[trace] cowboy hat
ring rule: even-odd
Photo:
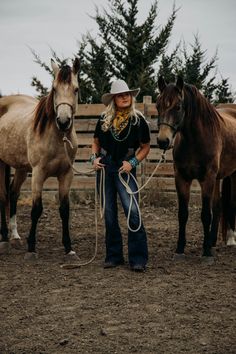
[[[110,93],[106,93],[102,95],[102,103],[107,106],[108,106],[111,101],[115,95],[123,93],[129,93],[134,97],[136,97],[138,94],[140,90],[140,88],[134,89],[130,89],[124,80],[119,80],[112,82],[111,88],[111,92]]]

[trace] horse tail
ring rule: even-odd
[[[222,182],[222,190],[221,192],[222,196],[221,201],[222,199],[222,211],[221,215],[222,233],[222,237],[224,242],[226,243],[226,238],[228,226],[230,212],[231,204],[230,202],[231,198],[231,181],[230,177],[225,177]]]

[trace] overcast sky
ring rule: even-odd
[[[96,22],[88,16],[95,14],[95,3],[102,12],[102,7],[107,8],[109,0],[0,0],[0,90],[2,94],[21,93],[36,95],[35,89],[30,85],[32,76],[36,75],[46,86],[51,86],[51,77],[33,61],[33,56],[29,48],[33,48],[46,63],[50,62],[51,54],[50,47],[55,51],[59,57],[73,57],[77,50],[77,43],[88,30],[95,36],[98,32]],[[207,50],[206,58],[210,59],[218,48],[218,71],[224,78],[228,78],[233,90],[236,91],[236,0],[175,0],[176,7],[180,7],[171,37],[170,50],[183,38],[188,45],[194,42],[194,35],[198,33],[203,49]],[[173,7],[174,0],[158,0],[158,7],[159,11],[156,25],[165,25]],[[139,0],[139,21],[145,20],[153,0]]]

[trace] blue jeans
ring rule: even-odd
[[[120,166],[114,163],[106,157],[102,162],[106,164],[105,171],[105,224],[106,232],[105,236],[106,250],[106,255],[105,262],[112,262],[118,264],[124,262],[123,251],[123,245],[121,232],[118,221],[117,193],[119,196],[126,216],[127,218],[130,202],[130,197],[119,178],[118,170]],[[148,260],[148,250],[146,232],[142,223],[139,230],[135,232],[128,230],[128,258],[130,266],[137,265],[137,264],[145,266]],[[139,223],[139,217],[136,204],[133,203],[130,215],[129,223],[132,229],[137,230]],[[129,185],[132,191],[136,191],[137,187],[133,179],[130,177]],[[100,172],[97,174],[98,178],[98,187],[100,180]],[[127,182],[127,174],[123,174],[122,176]],[[131,172],[135,176],[135,172],[134,168]],[[138,198],[136,193],[136,198]]]

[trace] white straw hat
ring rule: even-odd
[[[102,95],[102,103],[107,106],[111,101],[114,95],[122,93],[126,93],[126,92],[130,93],[133,97],[136,97],[138,94],[140,90],[140,88],[134,89],[129,89],[128,85],[127,84],[124,80],[118,80],[113,82],[112,83],[111,88],[111,92],[110,93],[106,93]]]

